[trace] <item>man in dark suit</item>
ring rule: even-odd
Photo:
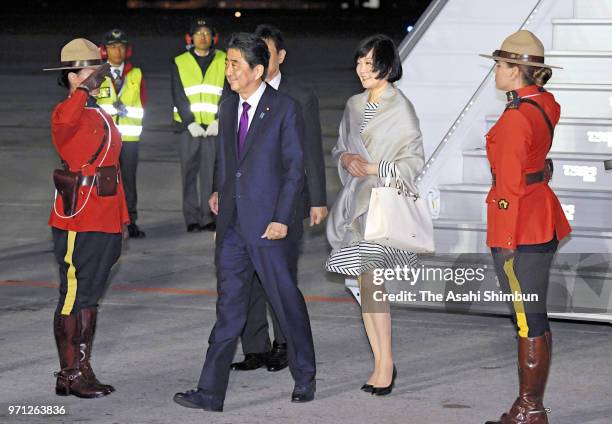
[[[266,24],[257,26],[254,34],[264,40],[270,52],[270,60],[266,80],[275,89],[290,96],[300,104],[305,125],[305,134],[303,147],[306,179],[298,213],[302,213],[302,218],[310,218],[310,226],[321,223],[327,215],[325,171],[318,100],[313,91],[297,84],[280,72],[280,65],[284,62],[286,55],[283,36],[279,29]],[[288,364],[286,339],[279,326],[275,314],[271,311],[274,334],[274,341],[271,345],[269,336],[265,293],[257,276],[256,283],[252,286],[251,299],[247,321],[241,337],[242,347],[245,357],[243,361],[232,364],[232,369],[244,371],[257,369],[266,366],[269,372],[283,370]]]
[[[215,179],[218,191],[210,199],[211,210],[218,215],[215,259],[218,285],[217,319],[209,339],[209,346],[197,389],[175,394],[174,400],[182,406],[222,412],[234,352],[247,317],[251,289],[255,272],[260,276],[267,297],[287,338],[289,366],[295,383],[291,401],[306,402],[315,399],[315,356],[308,313],[303,296],[297,286],[297,268],[298,242],[301,235],[301,217],[297,210],[304,180],[304,169],[302,143],[304,128],[299,105],[288,96],[276,91],[264,82],[269,61],[269,52],[263,40],[253,34],[239,33],[233,35],[228,45],[225,75],[232,90],[238,94],[221,102],[219,112],[219,146]]]

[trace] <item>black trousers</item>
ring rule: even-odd
[[[547,314],[547,294],[551,264],[558,246],[556,237],[546,243],[530,245],[518,245],[513,256],[508,258],[504,256],[500,248],[491,248],[499,283],[504,293],[515,294],[515,298],[508,303],[514,314],[514,321],[516,325],[519,337],[538,337],[550,330]],[[535,300],[518,300],[517,294],[524,298],[531,298]]]
[[[256,273],[254,277],[251,290],[251,295],[246,324],[241,335],[241,341],[243,354],[260,353],[271,351],[271,344],[269,335],[268,310],[272,320],[274,336],[274,340],[280,343],[286,343],[286,339],[282,332],[274,311],[268,305],[267,299],[260,280]]]
[[[80,232],[68,231],[52,228],[55,256],[59,266],[60,281],[59,294],[59,299],[56,312],[65,315],[75,314],[81,309],[85,308],[96,307],[108,287],[108,278],[112,267],[120,257],[122,245],[121,233],[114,234],[98,232]]]
[[[137,186],[136,181],[137,171],[137,167],[139,159],[139,142],[123,142],[120,157],[120,164],[122,180],[125,194],[128,212],[131,223],[135,224],[138,217],[137,210]]]

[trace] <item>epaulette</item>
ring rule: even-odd
[[[507,91],[506,94],[508,102],[506,105],[505,111],[510,110],[518,110],[521,104],[528,103],[538,109],[542,116],[547,126],[550,133],[551,143],[554,136],[554,127],[548,116],[542,106],[533,100],[529,98],[521,98],[516,91]],[[538,92],[542,93],[547,92],[540,86]]]
[[[516,91],[510,91],[506,93],[506,94],[508,102],[506,105],[506,110],[509,109],[518,109],[521,103],[521,99]]]

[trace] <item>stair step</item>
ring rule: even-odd
[[[337,134],[340,123],[343,113],[343,109],[337,108],[320,108],[320,119],[322,130],[324,134]]]
[[[602,230],[611,229],[610,220],[610,210],[612,210],[612,190],[592,189],[588,190],[584,189],[579,190],[560,188],[554,190],[562,205],[568,219],[572,225],[593,227]],[[437,186],[440,193],[440,218],[451,218],[470,221],[486,222],[486,211],[485,200],[491,184],[466,184],[448,184]]]
[[[580,19],[573,18],[569,19],[553,19],[553,50],[571,50],[604,51],[611,50],[610,40],[612,39],[612,19],[608,18],[604,19]]]
[[[553,145],[553,150],[559,152],[573,152],[596,153],[605,154],[612,158],[612,119],[600,118],[582,118],[562,117],[555,129],[555,133]],[[499,115],[488,115],[486,118],[486,132],[499,120]]]
[[[549,84],[545,87],[553,93],[557,101],[561,106],[561,113],[565,116],[569,116],[581,118],[597,118],[609,116],[612,112],[612,85],[606,84],[574,84],[565,83],[561,84]]]
[[[436,246],[436,254],[447,253],[482,253],[490,251],[486,244],[486,223],[483,221],[440,218],[434,221],[434,230]],[[559,253],[570,253],[587,254],[592,253],[605,254],[612,253],[612,230],[604,231],[600,229],[587,226],[577,226],[572,224],[572,234],[560,244]]]
[[[587,199],[593,199],[608,200],[612,201],[612,188],[608,189],[582,189],[578,190],[570,188],[560,188],[554,190],[558,197],[565,196],[577,197]],[[463,193],[481,193],[486,194],[490,188],[490,184],[468,183],[460,183],[458,184],[444,184],[437,187],[441,190],[462,192]]]
[[[554,162],[555,170],[551,185],[554,189],[563,188],[580,190],[593,188],[612,189],[612,172],[606,172],[602,163],[612,157],[604,154],[556,152],[552,150],[548,155]],[[464,150],[463,183],[489,184],[491,177],[485,149]]]
[[[590,18],[601,18],[603,17],[612,18],[612,0],[574,0],[574,16],[579,19]]]
[[[560,66],[564,69],[554,69],[552,77],[550,81],[551,84],[562,83],[581,83],[586,81],[599,84],[612,84],[612,51],[589,51],[555,50],[546,52],[546,61],[552,65]]]

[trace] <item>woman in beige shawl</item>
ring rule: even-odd
[[[381,179],[389,176],[401,178],[410,192],[417,194],[417,189],[413,181],[424,165],[422,140],[418,119],[411,103],[392,83],[400,79],[402,74],[401,60],[391,39],[383,35],[375,35],[362,41],[355,54],[356,73],[366,91],[350,98],[347,102],[340,127],[338,141],[332,152],[343,186],[329,215],[327,226],[327,236],[333,250],[326,264],[328,271],[359,277],[363,320],[368,339],[374,355],[374,370],[361,389],[374,395],[386,395],[391,393],[396,375],[391,346],[391,325],[390,308],[387,301],[374,301],[373,293],[384,288],[373,285],[373,270],[380,268],[394,268],[398,265],[414,266],[416,259],[414,254],[363,240],[371,189],[380,185]]]

